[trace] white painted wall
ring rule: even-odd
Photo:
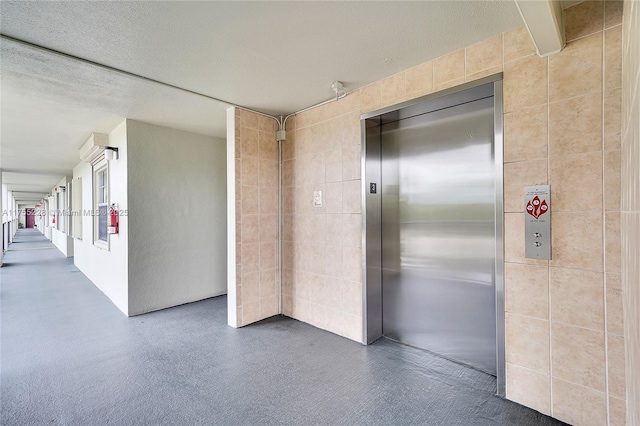
[[[56,224],[51,227],[51,242],[67,257],[74,257],[74,243],[73,238],[69,237],[66,232],[66,226],[64,232],[57,229],[59,222],[65,220],[68,222],[68,218],[63,213],[65,206],[56,205]],[[68,187],[68,183],[71,179],[71,177],[66,177],[57,183],[54,189],[62,186]],[[51,194],[57,199],[57,192],[54,190]]]
[[[45,203],[44,204],[45,208],[44,227],[42,228],[44,236],[48,239],[52,241],[52,229],[53,225],[52,221],[53,213],[56,208],[55,200],[49,193],[44,199]]]
[[[0,200],[1,225],[0,242],[4,241],[5,249],[12,242],[18,227],[18,207],[12,192],[8,189],[8,185],[2,184],[1,177],[0,179],[0,185],[1,189]],[[0,266],[2,263],[2,258],[0,253]]]
[[[46,206],[44,199],[37,203],[35,208],[36,210],[36,217],[35,222],[38,230],[44,235],[45,231],[46,223],[47,219],[46,218]]]
[[[93,216],[82,214],[83,226],[82,239],[74,239],[74,264],[123,312],[129,315],[128,294],[128,221],[126,216],[121,217],[119,235],[109,235],[109,251],[93,245]],[[120,125],[109,134],[109,146],[119,147],[119,160],[109,162],[109,202],[118,203],[121,209],[127,209],[127,122],[123,121]],[[73,169],[73,178],[82,177],[82,196],[83,210],[93,210],[92,201],[93,172],[91,164],[85,163],[80,163]]]
[[[8,223],[11,219],[10,191],[8,189],[8,185],[4,184],[2,186],[2,223]]]
[[[51,232],[51,240],[55,247],[66,257],[73,257],[73,247],[72,245],[70,251],[67,242],[67,238],[66,234],[52,227]]]
[[[4,246],[5,250],[8,245],[9,237],[7,224],[9,220],[8,215],[8,210],[9,208],[7,203],[8,195],[8,189],[6,184],[1,184],[0,210],[1,218],[0,222],[2,231],[1,232],[2,240],[0,240],[0,248]]]
[[[227,270],[228,274],[227,279],[227,321],[229,326],[237,327],[240,319],[238,313],[238,298],[240,295],[237,291],[237,272],[236,267],[237,263],[236,242],[237,238],[236,233],[236,179],[232,178],[236,176],[236,154],[235,150],[236,140],[236,107],[231,107],[227,109],[227,125],[226,156],[228,175],[232,177],[227,183]]]
[[[20,206],[18,222],[22,224],[25,228],[26,226],[26,209],[24,206]]]
[[[12,209],[13,213],[12,224],[12,233],[11,240],[13,241],[14,238],[16,233],[17,233],[19,221],[19,207],[16,200],[12,193]]]
[[[226,293],[226,154],[226,140],[145,123],[127,120],[129,215],[129,315],[134,315],[219,295]]]

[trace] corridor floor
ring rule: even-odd
[[[276,317],[238,330],[226,326],[226,297],[215,298],[131,318],[125,317],[73,264],[73,259],[65,259],[37,230],[20,230],[4,258],[6,266],[0,269],[1,359],[1,425],[49,424],[62,425],[263,425],[268,424],[317,425],[401,424],[444,425],[553,425],[562,423],[494,395],[495,378],[418,350],[384,340],[365,346],[285,317]]]

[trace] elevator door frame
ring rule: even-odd
[[[362,151],[362,254],[363,298],[363,339],[368,345],[383,336],[382,323],[382,251],[381,242],[380,173],[380,133],[384,117],[392,116],[399,120],[437,110],[439,99],[450,95],[461,102],[467,101],[472,90],[481,91],[491,85],[494,102],[494,156],[495,178],[495,277],[497,394],[505,397],[505,317],[504,294],[503,181],[503,99],[502,72],[479,80],[434,93],[406,102],[361,115]],[[371,193],[370,183],[377,183],[376,194]]]

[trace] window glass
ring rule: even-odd
[[[107,224],[108,206],[105,204],[103,204],[98,207],[99,214],[98,219],[98,240],[107,241]]]
[[[98,171],[97,176],[98,174],[98,179],[97,198],[98,204],[107,203],[107,171],[105,167],[103,170]]]

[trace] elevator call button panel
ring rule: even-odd
[[[551,210],[550,189],[549,185],[525,186],[524,196],[525,236],[525,257],[536,259],[551,259]]]

